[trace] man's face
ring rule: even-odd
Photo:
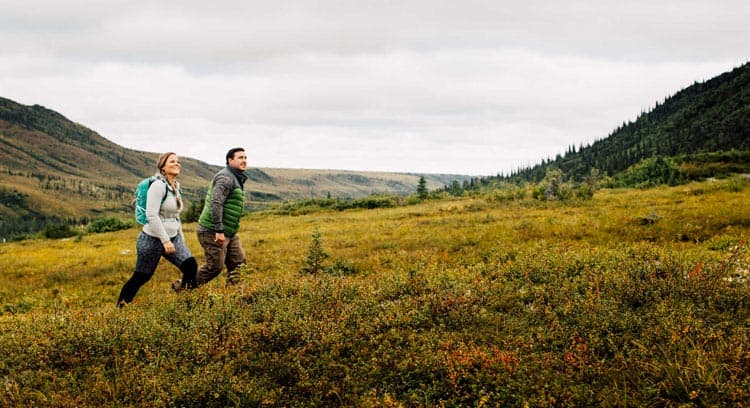
[[[228,165],[232,168],[240,171],[244,171],[247,167],[247,154],[243,151],[236,151],[233,158],[228,159]]]

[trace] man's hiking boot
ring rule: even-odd
[[[233,270],[231,271],[227,271],[227,278],[226,282],[227,286],[229,286],[236,285],[240,280],[240,276],[239,271]]]

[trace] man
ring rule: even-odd
[[[247,167],[247,158],[244,148],[237,147],[229,150],[226,155],[226,167],[217,173],[210,184],[206,197],[203,210],[199,218],[197,232],[198,239],[205,252],[205,264],[198,269],[197,282],[199,286],[205,284],[219,275],[225,264],[227,268],[227,284],[237,283],[233,273],[238,266],[246,262],[246,256],[237,232],[244,207],[244,183],[248,177],[243,173]]]

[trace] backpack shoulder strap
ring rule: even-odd
[[[162,198],[162,203],[166,200],[168,193],[169,189],[168,188],[167,182],[155,176],[151,176],[150,178],[149,176],[149,188],[154,181],[158,180],[165,184],[165,190],[164,195]]]

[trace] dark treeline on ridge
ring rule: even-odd
[[[750,62],[742,66],[704,82],[696,83],[657,103],[651,111],[640,114],[636,120],[619,125],[610,135],[589,145],[569,146],[565,153],[543,160],[539,164],[496,176],[477,178],[460,186],[469,189],[504,182],[520,184],[525,182],[536,183],[544,179],[550,168],[559,169],[568,180],[580,182],[591,174],[592,169],[596,169],[601,175],[615,178],[615,186],[633,186],[644,183],[657,184],[725,175],[732,173],[748,172],[750,165]],[[656,174],[660,180],[649,180]],[[672,173],[663,178],[665,171]],[[456,189],[455,185],[445,187]]]

